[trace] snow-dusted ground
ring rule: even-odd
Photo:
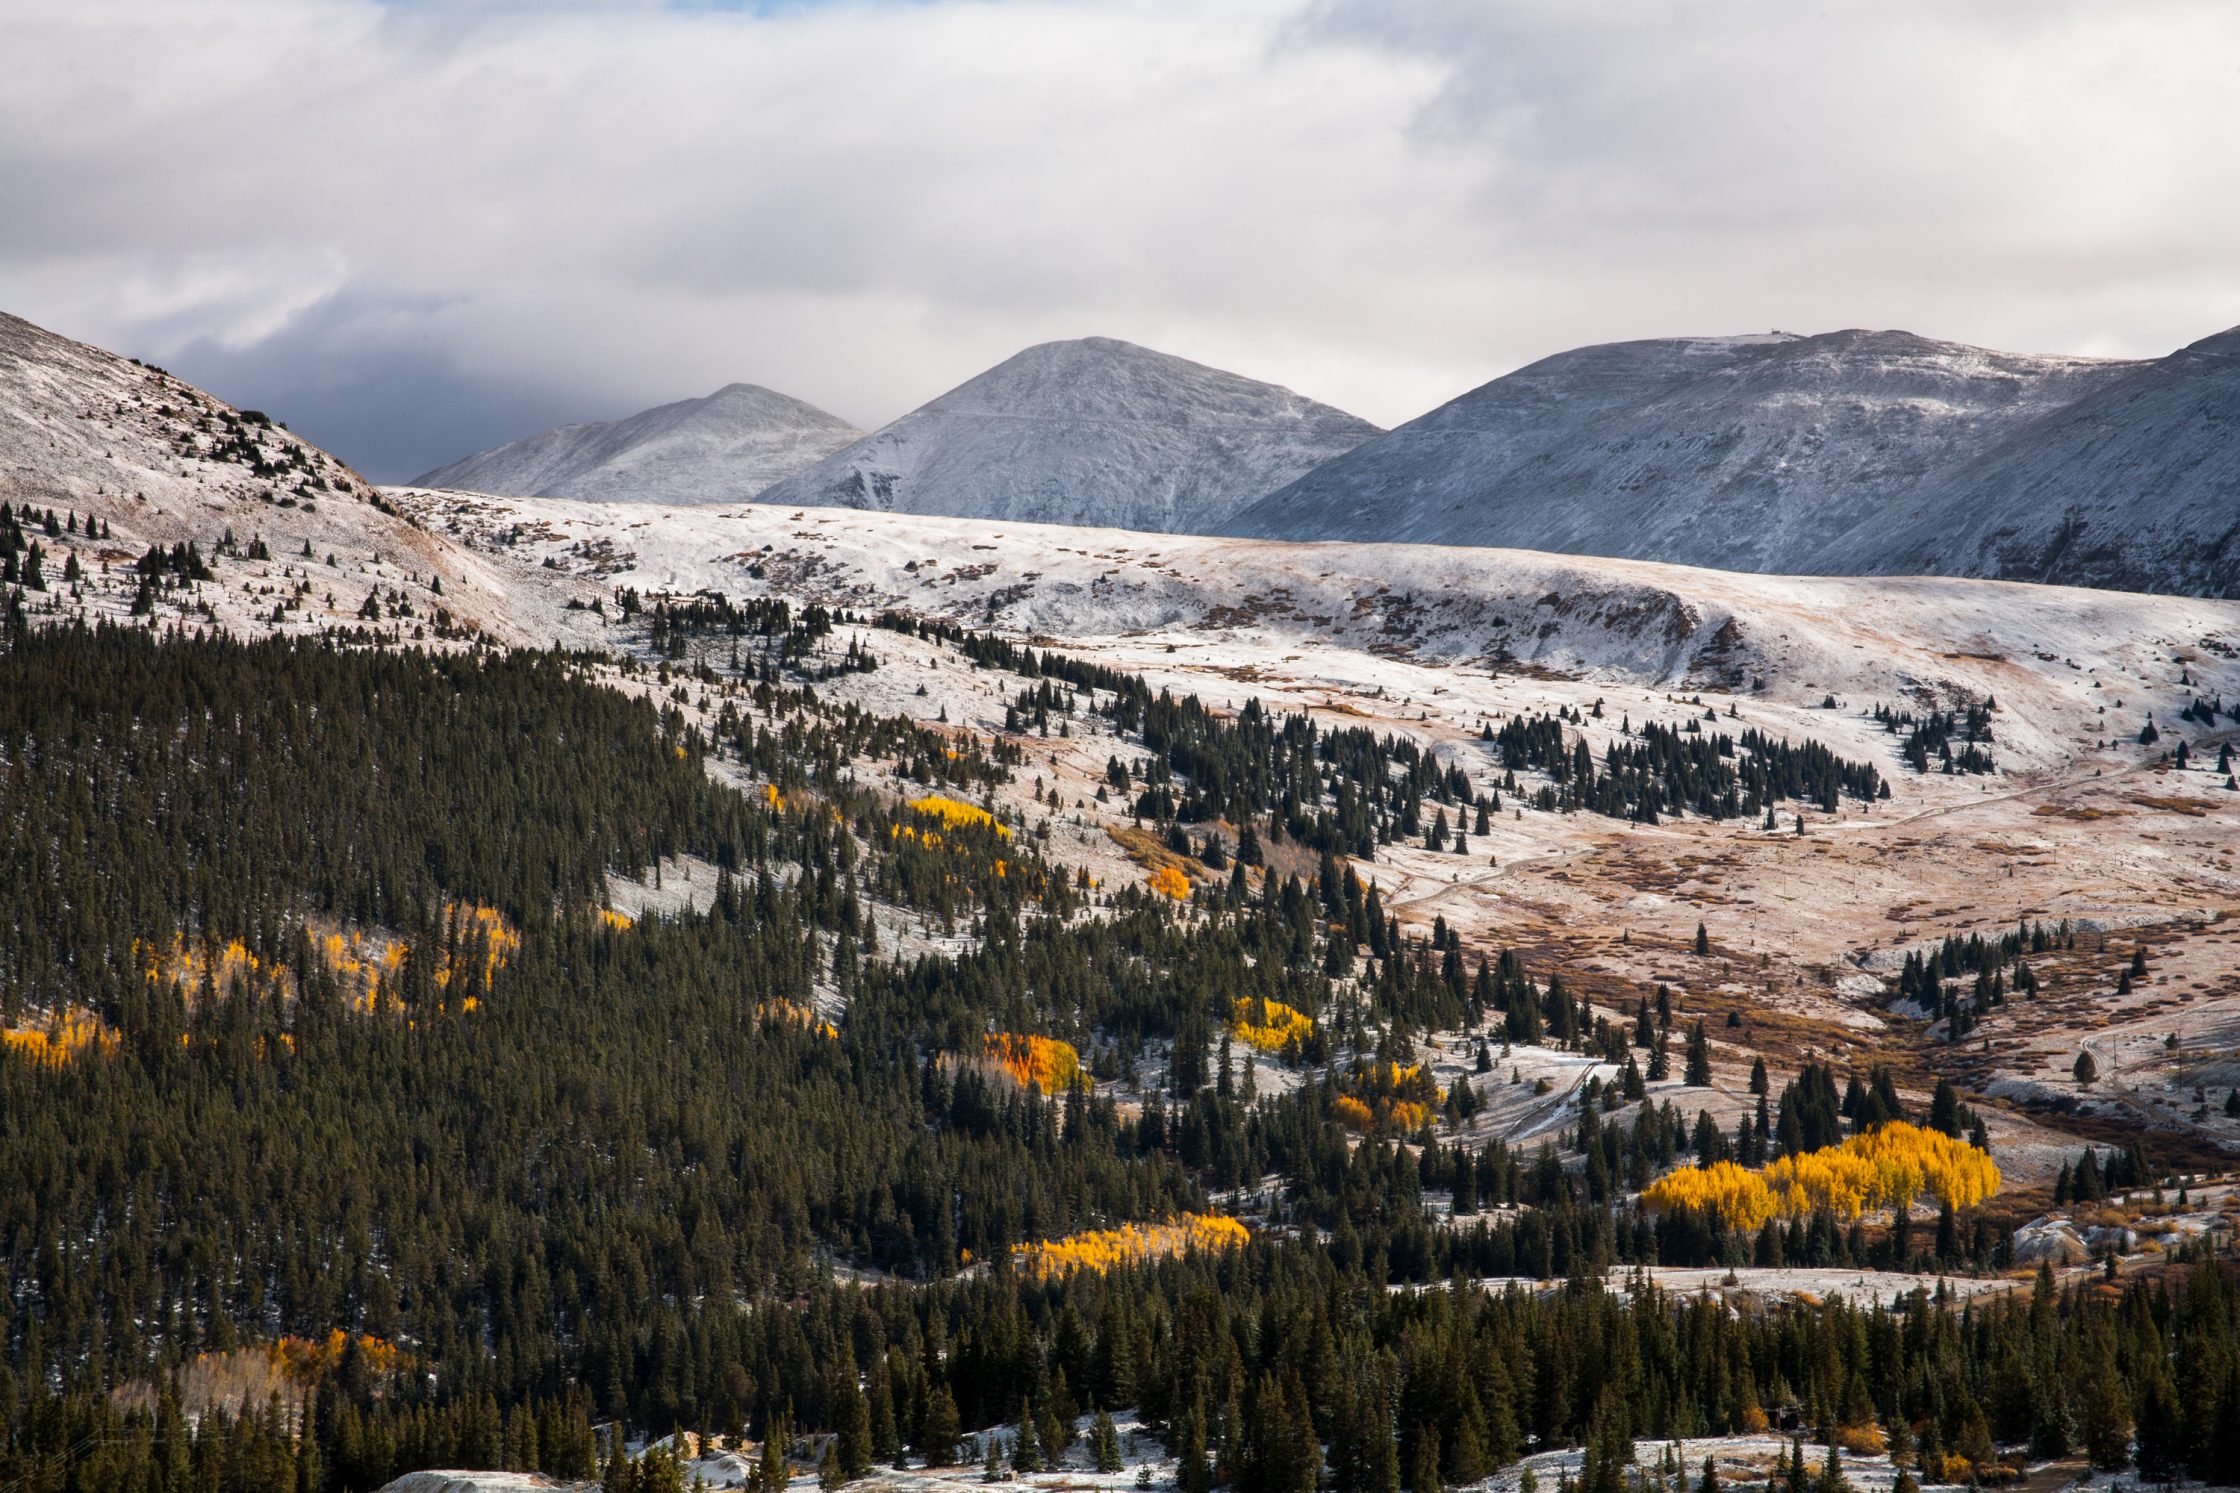
[[[1122,1445],[1122,1470],[1096,1472],[1089,1442],[1089,1416],[1078,1420],[1073,1444],[1054,1464],[1029,1474],[1002,1473],[1002,1483],[1013,1488],[1081,1493],[1121,1493],[1144,1486],[1165,1490],[1177,1486],[1177,1465],[1131,1412],[1113,1416]],[[1692,1486],[1708,1456],[1715,1461],[1722,1483],[1762,1481],[1791,1447],[1789,1439],[1776,1435],[1638,1441],[1634,1448],[1637,1467],[1649,1473],[1676,1456],[1684,1483]],[[957,1464],[945,1469],[875,1467],[854,1486],[868,1493],[965,1493],[988,1487],[981,1451],[983,1436],[994,1436],[1007,1446],[1016,1436],[1016,1427],[1000,1426],[963,1438]],[[432,1471],[409,1474],[388,1484],[379,1493],[548,1493],[565,1485],[534,1475],[496,1472]],[[1470,1486],[1491,1493],[1516,1493],[1528,1468],[1541,1488],[1553,1490],[1565,1474],[1576,1479],[1585,1454],[1579,1448],[1535,1452]],[[760,1455],[758,1447],[710,1452],[684,1461],[686,1479],[699,1475],[711,1489],[743,1488]],[[1846,1454],[1842,1464],[1848,1480],[1863,1493],[1885,1493],[1897,1475],[1886,1456]],[[801,1468],[797,1447],[796,1471],[788,1486],[795,1493],[808,1493],[819,1486],[813,1468]],[[1806,1452],[1814,1473],[1819,1472],[1826,1450],[1807,1441]]]
[[[385,1485],[379,1493],[552,1493],[556,1490],[582,1486],[553,1479],[539,1474],[485,1470],[424,1470],[406,1474]]]
[[[1246,700],[1415,736],[1486,784],[1499,774],[1476,728],[1519,711],[1604,708],[1576,730],[1598,752],[1626,723],[1719,711],[1719,729],[1815,739],[1880,766],[1895,793],[1891,803],[1807,817],[1807,835],[1689,819],[1651,827],[1510,811],[1461,858],[1393,845],[1370,871],[1412,919],[1444,913],[1479,927],[1537,921],[1548,913],[1634,941],[1612,971],[1701,985],[1706,969],[1673,955],[1669,936],[1711,923],[1722,977],[1763,1007],[1827,1013],[1830,988],[1751,972],[1762,955],[1784,976],[1868,952],[2028,917],[2164,921],[2240,903],[2232,798],[2207,767],[2220,736],[2193,728],[2197,766],[2182,774],[2156,765],[2181,707],[2196,694],[2240,696],[2240,605],[1962,581],[1868,581],[1759,577],[1498,551],[1285,545],[815,510],[667,509],[397,493],[433,529],[536,580],[517,599],[516,626],[592,645],[611,636],[610,622],[560,604],[617,588],[805,596],[863,609],[906,608],[1056,643],[1224,706]],[[829,687],[863,705],[993,731],[1016,679],[966,670],[935,646],[866,631],[884,667]],[[1996,777],[1914,776],[1869,711],[1996,698]],[[1031,744],[1068,798],[1088,801],[1113,745],[1076,720],[1072,739]],[[1095,858],[1104,817],[1052,816],[1053,847]],[[2133,742],[2150,713],[2166,735],[2153,752]],[[1872,1014],[1852,1015],[1862,1037],[1877,1028]]]
[[[657,866],[634,880],[609,872],[607,883],[609,907],[633,919],[655,916],[672,916],[685,911],[703,912],[714,903],[720,868],[701,857],[686,855],[665,857]]]
[[[1638,1441],[1635,1446],[1636,1465],[1645,1472],[1658,1468],[1668,1448],[1675,1452],[1679,1465],[1679,1484],[1692,1488],[1700,1478],[1705,1457],[1714,1459],[1722,1485],[1766,1481],[1791,1444],[1788,1438],[1766,1435],[1683,1439],[1673,1442]],[[1575,1448],[1538,1452],[1498,1472],[1480,1485],[1491,1493],[1517,1493],[1528,1468],[1541,1489],[1554,1490],[1564,1475],[1576,1480],[1584,1463],[1584,1451]],[[1897,1473],[1886,1456],[1845,1456],[1841,1464],[1848,1482],[1862,1493],[1883,1493],[1895,1484]],[[1807,1440],[1807,1458],[1815,1475],[1820,1471],[1826,1452]]]
[[[1505,808],[1462,856],[1394,843],[1358,867],[1410,927],[1442,917],[1480,948],[1508,944],[1612,994],[1614,1015],[1657,982],[1671,987],[1681,1023],[1704,1018],[1714,1047],[1715,1087],[1656,1086],[1652,1097],[1732,1123],[1754,1103],[1741,1082],[1755,1053],[1783,1071],[1809,1052],[1877,1054],[1893,1027],[1882,993],[1900,952],[1956,932],[2002,932],[2024,918],[2155,941],[2155,973],[2118,1001],[2094,931],[2073,956],[2036,961],[2048,987],[2038,1001],[2010,1001],[1944,1062],[2015,1105],[1985,1111],[2009,1183],[2045,1182],[2078,1148],[2046,1106],[2083,1099],[2240,1141],[2220,1103],[2240,1074],[2232,939],[2240,935],[2240,799],[2209,769],[2230,725],[2210,733],[2176,718],[2193,697],[2240,698],[2240,604],[1951,580],[1879,581],[1770,577],[1501,551],[1293,545],[761,506],[673,510],[396,491],[396,501],[477,559],[515,574],[510,625],[585,646],[612,645],[617,624],[579,606],[618,588],[791,597],[943,617],[1064,648],[1222,707],[1262,705],[1410,736],[1490,789],[1500,766],[1477,732],[1513,714],[1569,708],[1596,754],[1628,725],[1718,712],[1717,729],[1816,740],[1877,765],[1893,788],[1887,803],[1783,815],[1779,831],[1685,817],[1650,826]],[[1108,758],[1135,752],[1085,713],[1027,746],[1028,765],[993,805],[1063,862],[1086,866],[1102,888],[1142,879],[1146,869],[1109,832],[1130,824],[1120,803],[1095,799]],[[824,695],[982,735],[998,731],[1017,678],[967,667],[945,646],[868,628],[854,631],[882,667],[819,686]],[[1870,711],[1995,698],[1995,776],[1913,775]],[[1567,1054],[1517,1084],[1473,1078],[1491,1108],[1470,1133],[1555,1134],[1576,1118],[1560,1099],[1585,1077]],[[2109,1075],[2088,1097],[2067,1077],[2082,1029]],[[2194,766],[2179,772],[2162,757],[2180,734],[2193,743]],[[1436,1058],[1449,1084],[1476,1050],[1466,1043]],[[1709,959],[1689,952],[1699,920],[1713,937]],[[2164,735],[2151,750],[2134,739],[2150,716]]]

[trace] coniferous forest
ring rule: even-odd
[[[2128,1282],[2038,1280],[1962,1303],[1919,1292],[1882,1307],[1795,1300],[1747,1311],[1655,1289],[1624,1266],[1813,1264],[1988,1271],[2013,1263],[1982,1186],[1945,1185],[1934,1225],[1867,1229],[1838,1159],[1973,1156],[1980,1128],[1949,1093],[1908,1115],[1885,1075],[1808,1066],[1768,1078],[1739,1134],[1670,1102],[1614,1113],[1677,1042],[1692,1076],[1706,1036],[1649,1007],[1618,1021],[1521,954],[1406,933],[1339,857],[1473,802],[1470,788],[1389,742],[1246,714],[1233,724],[1087,665],[1071,679],[1142,752],[1113,782],[1181,836],[1220,816],[1295,843],[1308,869],[1286,873],[1243,853],[1186,898],[1093,887],[971,801],[1020,768],[1018,751],[829,703],[783,648],[695,724],[637,667],[546,651],[419,652],[22,623],[0,633],[0,1025],[0,1490],[366,1493],[417,1467],[514,1468],[662,1493],[682,1485],[673,1461],[601,1467],[599,1426],[635,1440],[684,1429],[816,1447],[835,1486],[892,1465],[948,1465],[984,1427],[1007,1426],[1014,1466],[1061,1446],[1082,1416],[1133,1410],[1171,1452],[1186,1493],[1436,1493],[1551,1446],[1585,1447],[1579,1493],[1610,1493],[1653,1475],[1634,1442],[1745,1431],[1793,1433],[1789,1488],[1841,1486],[1841,1451],[1887,1450],[1915,1483],[1998,1481],[2018,1457],[2240,1483],[2240,1296],[2223,1259],[2195,1251]],[[1512,769],[1554,769],[1566,806],[1619,817],[1738,814],[1882,791],[1873,771],[1814,747],[1659,728],[1604,762],[1567,760],[1551,723],[1519,720],[1497,740]],[[1470,1023],[1502,1039],[1600,1052],[1631,1077],[1589,1089],[1559,1145],[1442,1144],[1437,1123],[1470,1101],[1425,1083],[1413,1042]],[[1795,1184],[1738,1217],[1705,1182],[1652,1212],[1633,1197],[1675,1166]],[[656,880],[683,863],[714,868],[706,894],[663,916],[616,913],[609,879]],[[1129,1251],[1128,1234],[1249,1206],[1251,1228],[1183,1227],[1191,1252]],[[1057,703],[1040,661],[970,644],[1019,678],[1021,728]],[[1260,1093],[1235,1074],[1232,1043],[1265,1044],[1294,1082]],[[1988,981],[2033,950],[2021,941],[1943,956]],[[2149,1186],[2146,1158],[2114,1149],[2080,1164]],[[222,1370],[260,1388],[216,1409],[197,1388]],[[662,612],[663,637],[728,620]],[[1140,1102],[1117,1079],[1157,1064]],[[1089,1235],[1069,1256],[1026,1247]]]

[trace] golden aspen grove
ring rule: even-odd
[[[1184,1213],[1162,1223],[1120,1225],[1014,1247],[1013,1259],[1018,1268],[1037,1279],[1085,1270],[1101,1274],[1119,1267],[1191,1251],[1216,1252],[1239,1248],[1250,1241],[1250,1232],[1239,1220],[1223,1215]]]
[[[87,1055],[114,1052],[119,1036],[97,1013],[80,1007],[65,1006],[44,1019],[35,1019],[0,1030],[0,1048],[42,1066],[60,1066]]]
[[[1192,893],[1191,881],[1184,872],[1173,866],[1161,866],[1147,877],[1147,884],[1153,892],[1177,901],[1188,901]]]
[[[1306,1041],[1314,1032],[1314,1020],[1287,1004],[1262,997],[1241,997],[1232,1004],[1229,1025],[1230,1033],[1263,1054],[1281,1054],[1294,1044]]]
[[[997,837],[1003,839],[1012,838],[1010,829],[996,820],[986,809],[943,795],[927,795],[912,800],[911,807],[916,813],[937,819],[950,830],[969,829],[992,830]]]
[[[1350,1129],[1363,1132],[1372,1131],[1412,1135],[1429,1123],[1434,1109],[1445,1098],[1424,1064],[1387,1061],[1379,1063],[1357,1063],[1345,1080],[1345,1090],[1333,1102],[1335,1116]]]
[[[1925,1196],[1956,1208],[1973,1208],[1999,1192],[2000,1171],[1988,1154],[1962,1140],[1897,1120],[1873,1130],[1810,1152],[1776,1158],[1761,1170],[1750,1170],[1724,1160],[1707,1167],[1683,1167],[1657,1179],[1641,1192],[1642,1205],[1662,1213],[1685,1208],[1714,1216],[1729,1228],[1754,1229],[1774,1218],[1799,1218],[1823,1211],[1849,1221],[1869,1211],[1912,1206]]]
[[[1081,1065],[1078,1052],[1069,1042],[1049,1037],[1010,1033],[989,1033],[983,1040],[982,1056],[1018,1084],[1031,1087],[1046,1095],[1093,1087],[1093,1082]]]

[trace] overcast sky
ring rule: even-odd
[[[168,367],[237,403],[263,407],[383,481],[570,419],[607,418],[744,379],[797,395],[867,427],[888,420],[1032,342],[1101,333],[1271,380],[1391,425],[1536,357],[1583,343],[1670,334],[1888,326],[2014,350],[2154,355],[2240,321],[2240,6],[2221,0],[1864,0],[1545,0],[977,0],[745,6],[336,0],[0,0],[0,309]]]

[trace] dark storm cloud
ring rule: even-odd
[[[346,293],[315,304],[266,337],[236,348],[200,334],[168,353],[168,371],[223,394],[239,406],[261,409],[321,446],[338,453],[364,453],[359,468],[374,481],[401,482],[472,451],[504,443],[528,432],[571,421],[620,417],[637,408],[628,400],[600,405],[568,379],[548,380],[541,369],[522,369],[504,376],[463,372],[441,341],[409,331],[418,318],[400,308]]]

